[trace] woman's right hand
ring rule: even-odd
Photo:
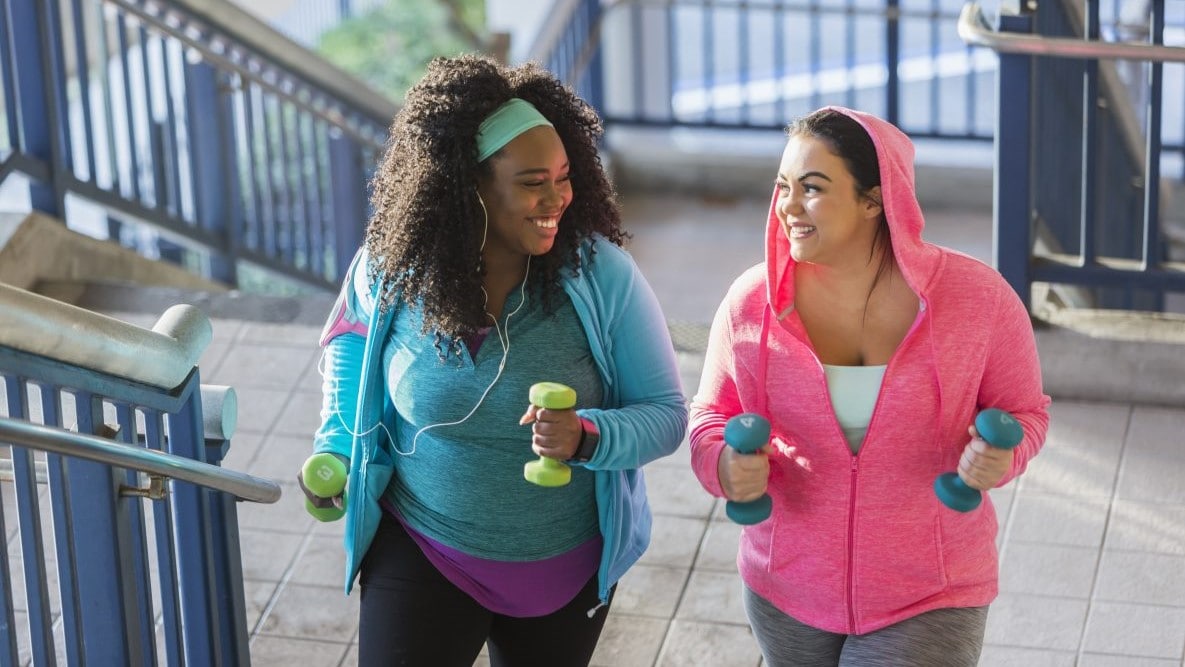
[[[769,468],[768,454],[769,450],[768,445],[752,454],[742,454],[727,445],[723,448],[718,461],[718,476],[723,490],[727,499],[739,502],[747,502],[755,500],[765,494],[768,486]]]

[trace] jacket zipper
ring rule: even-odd
[[[859,460],[857,456],[852,456],[850,469],[851,477],[848,522],[848,536],[847,578],[849,629],[852,634],[856,634],[855,589],[854,565],[855,551],[854,541],[855,533],[856,487]]]

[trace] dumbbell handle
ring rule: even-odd
[[[551,458],[541,456],[536,460],[529,461],[524,467],[524,479],[540,486],[549,487],[563,486],[569,483],[571,478],[571,469],[563,463]],[[539,382],[529,388],[529,402],[538,407],[551,410],[567,410],[576,406],[576,391],[560,383],[550,382]]]
[[[975,419],[975,428],[980,437],[992,447],[1007,450],[1014,448],[1023,440],[1023,428],[1008,412],[994,408],[989,408],[980,412]],[[979,506],[982,501],[982,492],[967,485],[956,471],[940,475],[934,482],[935,493],[946,506],[959,512],[968,512]]]
[[[724,431],[724,439],[727,444],[739,453],[748,455],[756,453],[770,441],[770,424],[765,418],[754,413],[743,413],[734,416],[727,421]],[[730,500],[726,502],[726,514],[735,522],[742,525],[752,525],[765,520],[770,516],[772,509],[772,501],[767,493],[754,500],[743,502]]]
[[[326,451],[311,455],[302,467],[299,481],[304,489],[316,497],[316,502],[311,498],[306,498],[306,511],[319,521],[335,521],[345,515],[345,490],[348,472],[341,458]]]

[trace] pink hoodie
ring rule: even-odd
[[[996,271],[972,257],[922,241],[923,217],[914,193],[912,143],[899,129],[871,115],[832,107],[858,121],[874,139],[880,164],[882,197],[896,259],[907,283],[920,298],[918,317],[889,362],[869,427],[859,453],[853,456],[832,410],[823,368],[794,309],[794,261],[771,204],[766,233],[766,262],[747,271],[734,282],[715,316],[700,386],[691,406],[690,438],[693,470],[708,493],[723,497],[717,471],[726,420],[737,413],[755,412],[770,418],[775,452],[770,457],[771,519],[743,530],[737,565],[746,586],[794,618],[822,630],[848,634],[867,633],[935,608],[987,605],[997,595],[996,515],[990,500],[965,515],[939,503],[931,485],[938,474],[953,471],[968,440],[967,429],[980,409],[996,406],[1018,418],[1026,433],[1004,482],[1022,473],[1044,441],[1049,420],[1031,321],[1018,296]]]

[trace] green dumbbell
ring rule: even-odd
[[[541,456],[537,459],[524,464],[524,478],[528,481],[540,486],[549,487],[557,487],[567,485],[571,479],[571,469],[563,463],[551,458]],[[564,410],[573,408],[576,404],[576,392],[568,386],[553,382],[541,382],[531,386],[529,390],[529,399],[532,405],[551,410]]]
[[[980,412],[975,419],[975,426],[979,436],[991,446],[1002,449],[1012,449],[1020,443],[1024,435],[1022,427],[1012,415],[1005,411],[990,407]],[[966,485],[955,471],[938,476],[934,483],[935,492],[941,502],[948,507],[959,512],[968,512],[978,507],[982,500],[982,492]]]
[[[322,501],[316,504],[307,496],[305,501],[306,511],[318,521],[327,522],[335,521],[343,517],[345,513],[347,470],[345,464],[339,457],[327,452],[322,452],[309,457],[301,468],[301,482],[305,489]]]

